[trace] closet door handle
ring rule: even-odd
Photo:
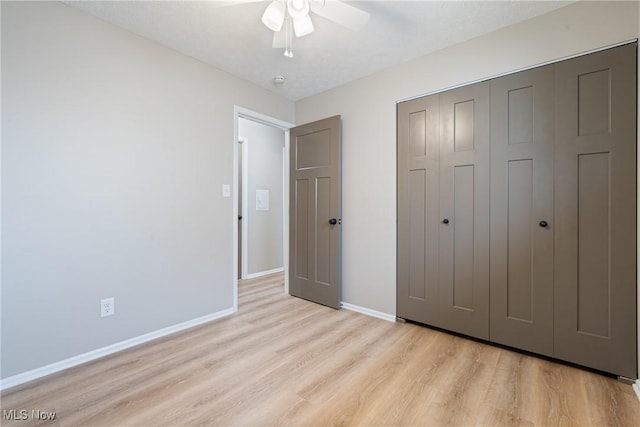
[[[548,222],[544,220],[543,220],[539,222],[539,226],[543,228],[549,227],[548,226]]]
[[[447,224],[449,224],[449,219],[446,218],[442,220],[442,223],[446,225]]]

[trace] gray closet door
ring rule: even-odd
[[[439,95],[434,95],[400,103],[398,108],[398,253],[397,316],[419,322],[433,324],[437,322],[438,245],[439,219],[438,205],[439,155]]]
[[[636,99],[636,45],[632,44],[563,62],[556,65],[555,226],[555,357],[620,375],[636,378]]]
[[[489,137],[490,87],[488,82],[483,82],[440,94],[441,127],[440,159],[439,290],[439,312],[437,326],[468,335],[485,339],[489,339],[489,180],[490,144]]]
[[[550,356],[553,355],[553,112],[553,65],[494,79],[491,83],[491,291],[490,337],[492,341]]]

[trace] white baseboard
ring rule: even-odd
[[[57,362],[0,380],[0,390],[5,390],[30,381],[103,357],[177,332],[234,314],[236,310],[230,308],[224,310],[161,329],[136,337],[85,353]]]
[[[270,270],[261,272],[249,274],[247,275],[246,279],[252,279],[272,274],[279,273],[284,271],[284,267],[282,267]]]
[[[351,304],[345,302],[341,302],[341,307],[345,309],[367,315],[373,317],[392,322],[396,322],[396,316],[367,308]]]
[[[640,379],[637,379],[633,385],[632,386],[639,400],[640,400]]]

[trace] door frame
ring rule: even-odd
[[[289,248],[289,147],[290,130],[296,125],[237,105],[234,105],[234,111],[233,160],[233,214],[232,219],[233,241],[233,260],[232,264],[233,272],[233,308],[234,312],[238,311],[238,213],[239,194],[238,187],[238,174],[239,148],[238,120],[241,118],[278,128],[284,131],[284,153],[285,151],[283,169],[284,173],[283,180],[284,189],[283,200],[283,256],[284,278],[284,292],[288,294],[289,290],[288,270]]]
[[[248,162],[248,138],[242,136],[238,136],[237,141],[240,146],[238,149],[238,157],[239,162],[242,166],[242,170],[235,173],[235,177],[239,177],[242,173],[242,180],[236,187],[236,189],[239,193],[237,206],[242,205],[242,211],[243,218],[241,223],[242,229],[242,241],[237,243],[241,245],[241,251],[237,252],[241,254],[241,258],[238,262],[241,273],[240,279],[246,279],[248,274],[248,216],[244,213],[248,211],[248,170],[246,166]],[[238,218],[240,214],[238,211]]]

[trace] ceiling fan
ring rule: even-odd
[[[310,34],[315,30],[311,18],[311,12],[354,31],[363,27],[369,19],[369,13],[338,0],[272,0],[262,15],[262,21],[265,26],[274,31],[273,48],[285,48],[284,54],[286,57],[293,58],[292,50],[293,36],[300,37]],[[237,0],[233,1],[221,1],[219,5],[227,5],[253,2],[262,0]]]

